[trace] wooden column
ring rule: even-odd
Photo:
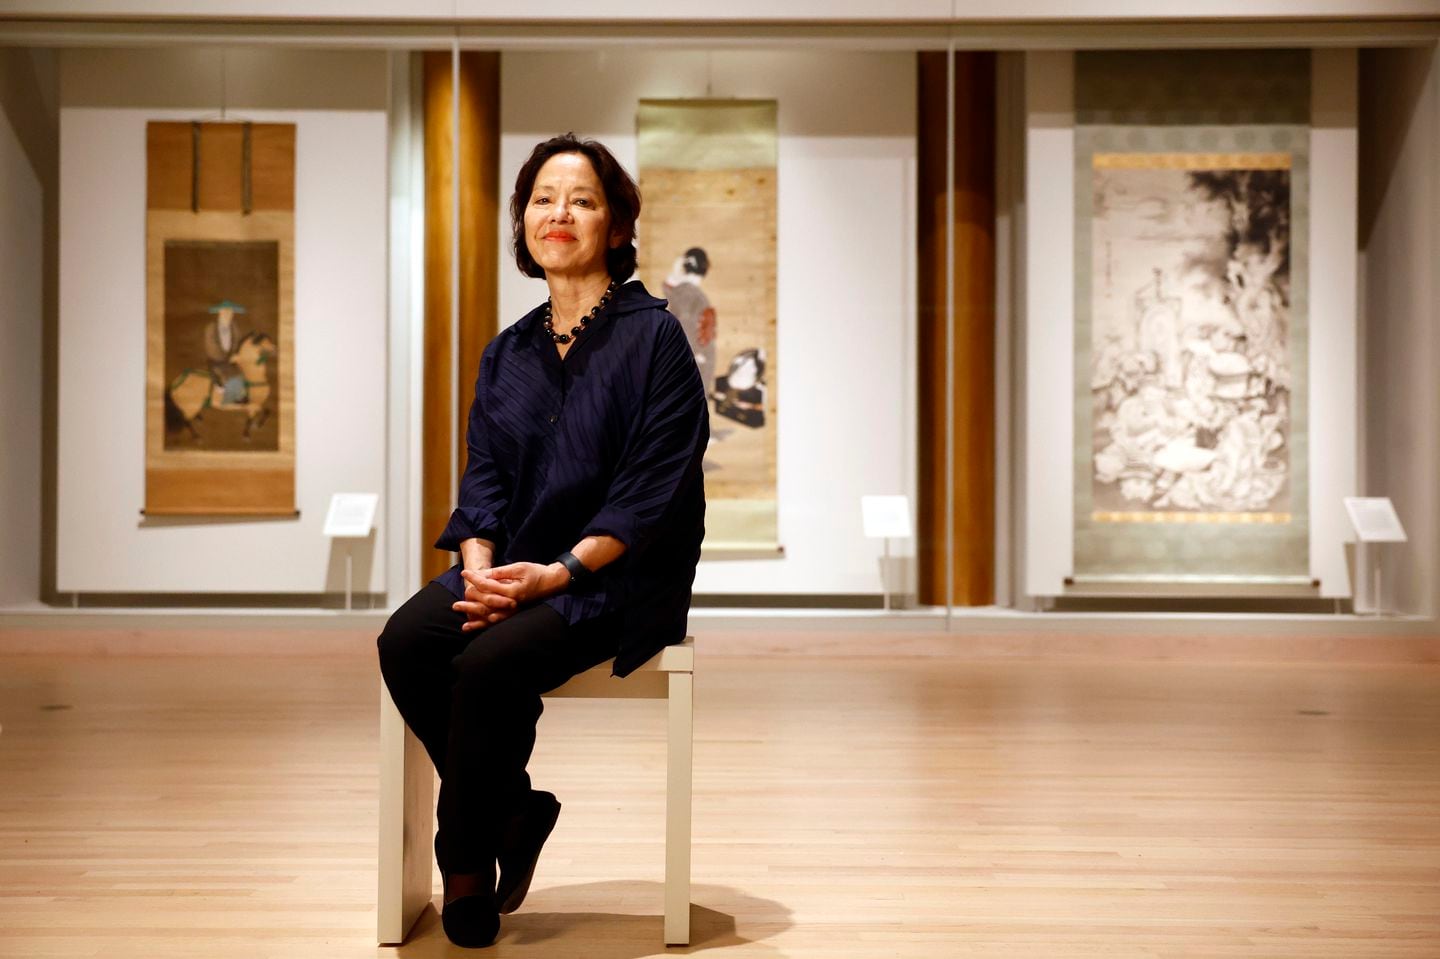
[[[422,470],[422,583],[450,566],[454,557],[431,548],[456,504],[453,490],[466,463],[465,428],[481,351],[498,330],[498,218],[500,211],[499,158],[499,53],[467,52],[460,53],[458,178],[455,164],[451,53],[432,52],[423,54],[425,201],[425,305]],[[457,354],[451,304],[456,180],[459,188],[459,321]],[[458,396],[452,405],[452,375],[459,378]]]
[[[946,53],[919,53],[918,72],[918,428],[918,589],[920,603],[946,603],[945,569],[947,472],[946,449],[947,430],[953,444],[953,474],[947,483],[953,499],[952,600],[958,605],[985,605],[994,601],[994,501],[995,147],[996,57],[990,53],[957,53],[954,83],[954,219],[947,224],[946,182],[947,84]],[[946,315],[946,237],[953,230],[954,311]],[[947,413],[946,326],[954,336],[953,403]]]

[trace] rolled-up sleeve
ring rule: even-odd
[[[493,361],[492,351],[487,350],[481,361],[467,427],[467,463],[459,488],[458,503],[434,548],[455,552],[463,540],[478,537],[495,542],[498,551],[502,546],[504,532],[503,517],[509,501],[508,486],[491,453],[486,415],[486,386]]]
[[[606,500],[585,528],[584,535],[609,535],[621,540],[631,552],[643,550],[680,490],[699,473],[709,434],[707,402],[698,369],[681,325],[672,318],[663,324],[657,335],[646,387],[643,408],[607,493]]]

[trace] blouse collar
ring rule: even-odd
[[[588,327],[587,332],[591,332],[602,327],[612,317],[649,309],[664,309],[669,301],[651,295],[640,280],[633,279],[617,287],[610,304]],[[542,321],[544,307],[543,303],[530,311],[515,324],[518,337],[517,346],[527,342],[535,346],[551,346],[550,338],[544,332]]]

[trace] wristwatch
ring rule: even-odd
[[[573,588],[578,585],[582,585],[594,575],[572,552],[567,551],[559,555],[555,561],[564,565],[569,572],[571,578],[566,588]]]

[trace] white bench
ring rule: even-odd
[[[404,723],[383,682],[381,686],[379,858],[377,933],[380,944],[401,944],[432,896],[433,819],[433,768],[422,745]],[[682,644],[669,646],[624,679],[612,678],[610,661],[578,675],[545,696],[597,698],[664,698],[668,700],[668,730],[664,944],[688,945],[690,933],[690,888],[694,640],[688,636]]]

